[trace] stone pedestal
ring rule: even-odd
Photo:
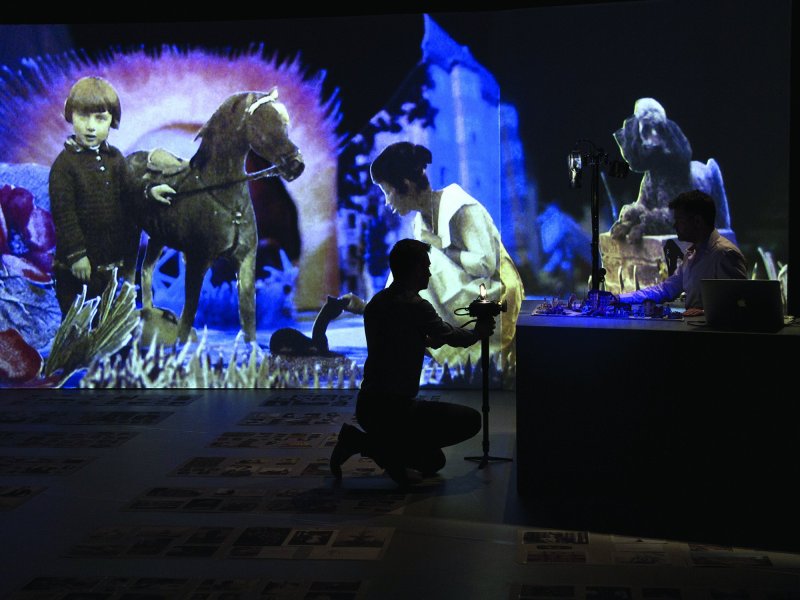
[[[606,271],[605,282],[605,289],[614,294],[632,291],[662,282],[669,274],[663,246],[670,240],[674,240],[684,253],[689,243],[678,241],[675,235],[644,236],[639,243],[631,244],[623,240],[616,240],[611,237],[610,233],[606,232],[599,235],[599,243],[601,262]]]

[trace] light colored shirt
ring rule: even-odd
[[[672,301],[679,297],[681,293],[686,292],[685,304],[686,308],[702,308],[701,279],[746,279],[747,274],[744,256],[735,244],[723,236],[715,229],[706,241],[691,247],[675,272],[661,283],[632,292],[619,294],[619,301],[623,303],[638,304],[648,299],[660,303]]]

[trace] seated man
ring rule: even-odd
[[[420,297],[419,292],[427,287],[430,277],[429,245],[418,240],[402,239],[391,249],[389,260],[393,281],[390,286],[378,292],[367,304],[363,313],[368,354],[364,367],[364,374],[357,400],[356,417],[364,432],[349,424],[343,425],[330,459],[331,473],[340,480],[342,464],[355,453],[370,457],[399,485],[403,486],[439,471],[446,461],[442,448],[465,441],[479,432],[482,424],[481,414],[472,408],[444,402],[418,400],[417,396],[426,347],[436,348],[446,344],[457,347],[467,347],[492,334],[494,329],[494,320],[480,320],[471,331],[444,322],[429,302]]]
[[[613,299],[613,303],[641,303],[645,300],[652,300],[659,303],[675,300],[685,291],[685,316],[702,316],[701,279],[745,279],[747,274],[744,256],[735,244],[720,234],[715,227],[716,210],[713,198],[700,190],[692,190],[678,195],[668,205],[673,214],[674,226],[678,240],[693,243],[688,249],[682,263],[673,274],[662,282],[636,291],[621,294]]]

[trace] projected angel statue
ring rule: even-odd
[[[617,220],[610,228],[611,238],[632,243],[640,241],[643,235],[664,235],[674,233],[671,215],[667,205],[670,200],[682,192],[698,189],[711,195],[715,200],[717,212],[716,228],[721,229],[730,229],[730,222],[727,200],[720,169],[715,159],[711,158],[705,163],[692,159],[692,146],[678,125],[667,117],[665,109],[657,100],[645,96],[635,102],[633,115],[625,119],[622,127],[613,134],[623,157],[634,172],[643,173],[637,200],[622,207]]]

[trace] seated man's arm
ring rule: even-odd
[[[673,274],[662,282],[654,285],[630,292],[624,293],[620,293],[617,297],[617,303],[638,304],[642,303],[646,300],[652,300],[658,303],[668,302],[677,298],[683,291],[683,264]]]
[[[747,279],[747,272],[744,256],[740,252],[733,249],[728,249],[721,255],[718,267],[718,278],[737,279]]]

